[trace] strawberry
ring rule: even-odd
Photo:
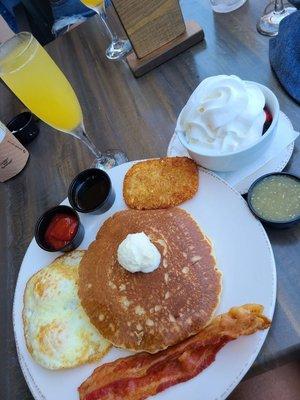
[[[265,119],[266,117],[265,122],[263,128],[263,134],[266,133],[266,132],[269,128],[270,127],[273,120],[272,114],[271,114],[270,110],[266,107],[264,107]]]

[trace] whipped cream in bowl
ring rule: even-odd
[[[266,149],[267,145],[275,133],[279,114],[279,106],[275,95],[266,87],[254,82],[243,81],[236,76],[218,75],[203,80],[193,93],[178,117],[176,132],[181,142],[187,149],[191,157],[199,164],[207,168],[218,171],[231,171],[243,166],[252,161],[254,154],[251,149],[256,147],[257,155]],[[266,123],[271,114],[270,126],[266,129]]]

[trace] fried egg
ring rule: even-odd
[[[100,335],[96,328],[91,324],[81,305],[78,295],[78,268],[85,251],[77,250],[57,258],[49,265],[37,272],[27,283],[24,295],[23,319],[25,339],[28,350],[37,363],[48,369],[58,369],[75,367],[82,364],[98,360],[107,353],[110,347],[110,343]]]

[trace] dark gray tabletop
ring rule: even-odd
[[[286,113],[296,129],[300,129],[300,107],[283,91],[270,68],[268,57],[268,38],[260,36],[256,31],[255,25],[264,5],[262,1],[250,0],[238,11],[228,14],[213,14],[208,1],[186,0],[182,2],[185,17],[197,20],[205,30],[206,40],[136,81],[125,63],[109,63],[104,56],[106,40],[99,22],[95,17],[48,45],[47,49],[73,85],[83,108],[87,132],[101,149],[118,148],[125,150],[131,160],[165,155],[169,141],[173,132],[177,116],[192,91],[204,77],[217,74],[236,74],[242,78],[259,82],[270,87],[278,97],[282,111]],[[0,186],[0,289],[1,293],[0,310],[0,355],[1,363],[0,398],[7,400],[25,400],[32,399],[19,367],[14,342],[11,315],[14,290],[18,273],[22,259],[33,234],[34,225],[38,216],[48,208],[59,203],[65,198],[70,180],[81,170],[89,166],[93,158],[83,145],[72,137],[58,132],[42,123],[39,138],[29,146],[30,160],[24,171],[15,178]],[[265,343],[250,373],[257,373],[298,357],[300,352],[300,226],[284,231],[268,230],[276,259],[278,278],[277,306],[271,330]],[[24,108],[5,86],[0,86],[0,120],[6,122]],[[286,171],[300,174],[299,139]]]

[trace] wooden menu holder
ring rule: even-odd
[[[134,51],[127,57],[127,61],[135,77],[140,77],[154,68],[199,42],[204,39],[204,34],[203,30],[196,22],[190,21],[185,24],[178,0],[112,0],[114,7],[132,45]]]

